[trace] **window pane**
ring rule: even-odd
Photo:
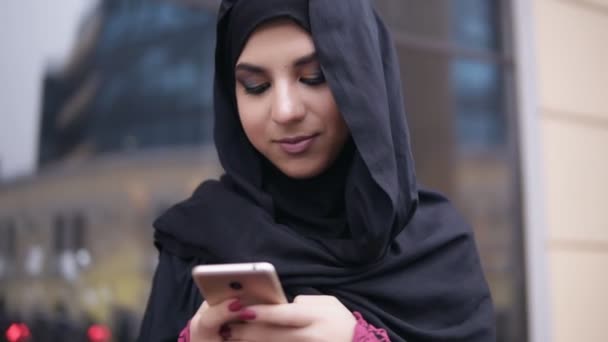
[[[5,231],[6,237],[6,244],[7,258],[10,262],[16,260],[17,254],[17,229],[15,221],[10,218],[6,223]]]
[[[54,250],[57,256],[66,250],[67,246],[66,245],[67,234],[65,220],[63,216],[59,215],[54,217],[53,228]]]
[[[457,45],[470,48],[489,50],[497,50],[501,49],[500,29],[501,21],[499,10],[500,1],[476,0],[446,0],[450,5],[451,38]]]
[[[496,51],[501,50],[499,1],[477,0],[427,0],[423,1],[417,0],[376,0],[377,7],[382,13],[388,25],[397,33],[403,33],[431,41],[452,44],[464,48]]]
[[[87,228],[86,219],[83,213],[78,213],[73,216],[72,221],[72,246],[70,246],[72,251],[75,252],[86,248],[86,232]]]
[[[506,143],[507,128],[505,114],[505,107],[503,99],[503,81],[501,75],[502,71],[499,65],[471,60],[457,58],[451,62],[451,83],[455,94],[454,99],[457,138],[461,152],[480,151],[485,151],[502,148]]]

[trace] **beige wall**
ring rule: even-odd
[[[608,341],[608,75],[608,0],[535,0],[534,7],[537,89],[540,118],[541,149],[547,230],[546,252],[549,264],[549,286],[552,311],[552,334],[555,341]]]

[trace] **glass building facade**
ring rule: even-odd
[[[78,53],[66,70],[49,73],[44,83],[44,97],[39,159],[41,165],[75,155],[91,156],[126,150],[195,145],[209,142],[211,134],[212,86],[214,39],[215,13],[207,9],[177,4],[169,1],[152,1],[131,0],[127,1],[102,1],[98,8],[85,22]]]

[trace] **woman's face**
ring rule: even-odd
[[[315,53],[315,49],[311,36],[299,26],[290,20],[277,20],[259,27],[249,38],[237,62],[235,70],[237,103],[241,122],[247,137],[254,147],[286,175],[293,178],[310,178],[322,173],[336,159],[349,135],[348,129],[340,113],[330,89],[325,80]]]

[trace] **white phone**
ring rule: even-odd
[[[210,306],[215,305],[231,298],[239,298],[244,306],[260,304],[285,304],[287,301],[274,267],[272,264],[264,262],[254,263],[224,264],[200,265],[195,267],[192,272],[192,276],[202,295]]]

